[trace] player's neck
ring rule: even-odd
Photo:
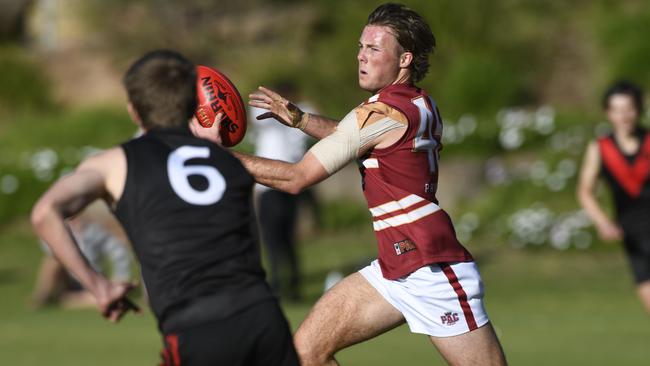
[[[613,134],[617,141],[633,141],[638,139],[638,135],[637,133],[638,127],[633,128],[632,130],[624,129],[615,130],[614,129]]]
[[[411,75],[411,72],[407,69],[402,69],[397,76],[396,80],[390,85],[401,84],[411,84],[413,83]]]
[[[380,92],[382,90],[392,85],[402,84],[406,84],[410,85],[413,84],[412,77],[411,79],[410,73],[404,74],[400,73],[395,80],[391,83],[383,87],[376,90],[369,90],[372,94],[376,94]]]

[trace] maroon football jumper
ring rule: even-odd
[[[408,120],[406,132],[396,143],[386,148],[372,150],[360,160],[360,169],[362,177],[364,194],[368,202],[378,243],[378,259],[384,278],[391,280],[403,277],[428,264],[473,261],[472,256],[457,240],[453,226],[448,214],[439,207],[436,197],[438,174],[438,159],[441,146],[442,122],[435,104],[425,91],[410,84],[397,84],[387,86],[363,104],[381,102],[401,112]]]

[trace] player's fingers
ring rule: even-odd
[[[109,318],[111,313],[114,308],[114,303],[104,303],[99,305],[99,309],[102,316],[102,317],[107,318]]]
[[[284,101],[284,98],[280,95],[273,91],[262,86],[259,86],[259,88],[257,88],[269,97],[274,101]]]
[[[111,312],[110,307],[101,307],[100,310],[101,315],[105,318],[109,318],[110,312]]]
[[[216,125],[218,129],[220,127],[220,123],[222,120],[224,116],[224,114],[225,113],[221,112],[216,115],[214,120],[213,122],[213,126]]]
[[[271,107],[269,103],[265,102],[250,100],[248,104],[251,106],[260,108],[265,109],[271,109]]]
[[[107,319],[112,322],[115,323],[119,318],[120,308],[119,303],[115,303],[115,304],[112,308],[107,315]]]
[[[224,112],[221,112],[216,115],[212,125],[209,129],[211,135],[210,140],[211,140],[217,144],[221,145],[222,144],[222,140],[220,131],[221,129],[221,122],[224,116]]]
[[[120,301],[116,302],[115,306],[113,310],[110,315],[110,320],[115,323],[120,322],[118,321],[131,310],[137,314],[141,314],[140,308],[128,298],[124,297]]]
[[[198,120],[195,116],[193,116],[190,121],[190,125],[193,126],[201,125],[200,124]]]
[[[249,100],[255,100],[267,102],[271,102],[272,100],[270,97],[264,94],[260,93],[253,93],[249,94]]]
[[[117,314],[115,320],[116,323],[120,321],[129,311],[129,308],[125,307],[126,308],[120,309],[120,310]]]
[[[127,312],[126,310],[116,310],[112,315],[110,320],[114,323],[118,323],[124,316]]]
[[[197,134],[197,130],[200,126],[198,120],[195,119],[197,118],[193,118],[190,123],[189,126],[192,133],[192,134],[196,136]]]

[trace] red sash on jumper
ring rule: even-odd
[[[630,196],[635,198],[640,196],[644,184],[650,173],[650,133],[647,133],[639,148],[639,152],[632,163],[628,162],[617,147],[613,137],[605,137],[598,140],[601,158],[604,165],[618,183]]]

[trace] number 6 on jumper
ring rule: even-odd
[[[170,184],[175,193],[182,199],[191,204],[204,206],[213,204],[219,201],[222,197],[226,189],[226,182],[223,176],[217,169],[212,166],[206,165],[185,165],[185,161],[196,158],[207,158],[211,155],[208,147],[182,146],[173,151],[169,156],[167,163],[167,167]],[[199,191],[192,187],[189,182],[190,175],[198,175],[202,176],[207,180],[208,186],[205,190]]]

